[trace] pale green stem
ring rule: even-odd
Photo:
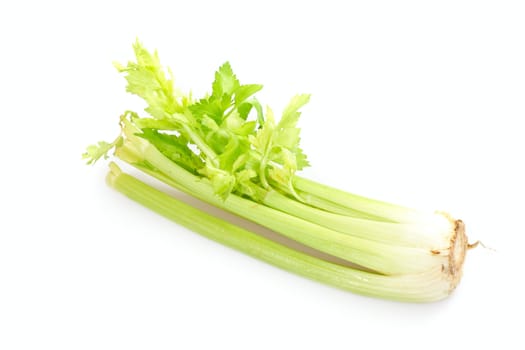
[[[206,155],[206,159],[210,161],[214,167],[218,167],[217,155],[216,154],[207,144],[207,143],[202,140],[198,134],[194,131],[186,124],[182,124],[184,130],[190,139],[199,149],[202,152]]]
[[[440,257],[434,256],[426,249],[395,246],[353,236],[332,230],[266,206],[232,194],[225,201],[215,195],[208,180],[193,175],[165,157],[154,146],[144,148],[143,159],[157,170],[148,172],[153,176],[157,173],[162,172],[165,176],[160,177],[161,182],[167,176],[171,181],[169,184],[200,199],[267,227],[301,243],[323,252],[340,258],[375,271],[391,275],[413,273],[424,271],[440,263]],[[284,207],[292,204],[290,199],[286,199],[280,204]],[[117,157],[123,153],[117,150]],[[129,144],[124,143],[124,148]]]
[[[352,212],[356,211],[384,219],[386,221],[400,222],[401,223],[420,222],[422,218],[425,219],[429,214],[417,210],[365,197],[346,192],[342,190],[325,185],[296,175],[293,182],[294,187],[301,192],[305,192],[318,197],[326,201],[337,203],[337,205],[350,209],[349,215],[352,216]]]
[[[317,281],[359,294],[376,297],[409,302],[430,302],[439,300],[448,296],[450,292],[450,287],[443,279],[441,273],[436,269],[420,274],[397,276],[384,276],[345,267],[322,260],[284,246],[201,211],[141,182],[133,177],[122,172],[115,164],[111,164],[107,180],[109,185],[135,201],[168,218],[208,238],[283,269]]]

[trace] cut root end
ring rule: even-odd
[[[465,230],[465,225],[462,220],[453,220],[454,226],[454,233],[451,239],[450,244],[448,274],[452,284],[450,286],[451,290],[455,289],[461,279],[463,266],[465,259],[467,250],[474,248],[477,244],[476,242],[472,245],[468,243],[468,239]]]

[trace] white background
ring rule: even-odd
[[[0,192],[0,349],[360,349],[385,347],[410,349],[475,348],[523,348],[523,327],[524,209],[525,13],[522,1],[235,1],[174,1],[99,2],[13,1],[0,4]],[[462,282],[451,298],[435,304],[413,305],[366,298],[321,285],[271,267],[189,232],[128,200],[105,185],[106,163],[86,167],[79,157],[86,145],[102,139],[110,140],[118,133],[117,116],[138,102],[124,93],[124,82],[110,62],[132,59],[131,44],[138,36],[148,48],[158,48],[162,61],[173,68],[179,87],[199,95],[209,89],[215,68],[228,59],[242,82],[265,84],[261,99],[279,111],[293,94],[303,92],[314,94],[302,117],[303,144],[313,166],[305,175],[347,190],[412,206],[447,210],[465,221],[471,241],[479,239],[496,251],[479,248],[469,253]]]

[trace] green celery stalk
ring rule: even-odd
[[[336,231],[286,213],[285,211],[294,211],[297,202],[285,197],[279,197],[282,201],[275,206],[291,209],[278,210],[232,194],[224,200],[217,196],[208,180],[195,176],[168,159],[149,143],[133,134],[131,125],[125,123],[125,132],[127,138],[115,153],[119,158],[178,189],[209,203],[257,223],[305,245],[334,256],[383,274],[394,275],[423,272],[436,265],[448,268],[449,263],[447,250],[442,246],[434,246],[430,248],[407,247],[384,243],[382,237],[396,236],[403,237],[406,231],[404,225],[390,224],[390,229],[384,229],[385,222],[365,221],[354,224],[355,236]],[[431,250],[440,251],[442,248],[444,253],[436,255]],[[449,229],[451,235],[456,234],[452,225]],[[367,239],[358,236],[367,236],[372,236]],[[443,218],[447,224],[451,223]]]
[[[418,210],[354,194],[298,176],[294,176],[294,186],[300,191],[316,197],[321,201],[325,201],[331,203],[337,203],[340,209],[338,213],[344,213],[351,216],[359,216],[356,213],[362,212],[373,217],[399,223],[409,223],[413,222],[417,223],[428,219],[429,214]]]
[[[442,278],[441,270],[435,269],[423,273],[398,276],[385,276],[362,271],[328,262],[284,246],[197,209],[160,191],[121,171],[116,164],[111,163],[107,183],[113,188],[146,207],[175,222],[208,238],[271,264],[280,268],[317,281],[359,294],[401,301],[416,302],[430,302],[439,300],[448,296],[451,291],[451,285]]]

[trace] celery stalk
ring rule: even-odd
[[[407,229],[402,225],[391,223],[389,228],[383,228],[384,222],[364,221],[354,225],[354,234],[350,235],[327,228],[286,213],[285,211],[294,212],[296,203],[291,199],[280,197],[281,201],[274,206],[284,208],[283,212],[265,205],[255,203],[249,200],[232,194],[224,200],[214,194],[211,184],[206,180],[193,175],[169,160],[156,149],[143,140],[131,137],[132,142],[126,142],[115,152],[119,158],[133,165],[150,164],[155,171],[142,166],[142,170],[178,189],[207,202],[271,229],[289,238],[320,251],[348,261],[383,274],[394,275],[423,272],[436,265],[447,267],[449,263],[448,258],[448,243],[454,233],[454,226],[448,219],[442,218],[446,224],[442,227],[447,233],[445,244],[426,247],[409,247],[398,244],[385,243],[384,237],[404,237]],[[435,255],[431,250],[443,252]],[[132,158],[127,156],[133,152]],[[136,153],[139,149],[141,153]]]
[[[340,213],[344,213],[351,216],[356,216],[355,212],[361,212],[366,215],[370,215],[377,218],[394,222],[404,223],[419,222],[423,221],[427,218],[429,214],[410,208],[346,192],[296,175],[294,178],[294,185],[299,191],[303,191],[310,195],[318,197],[322,200],[329,202],[336,203],[341,208]]]
[[[130,198],[169,219],[208,238],[288,271],[292,272],[317,281],[359,294],[401,301],[418,302],[428,302],[440,300],[448,296],[452,288],[449,282],[443,279],[440,269],[433,269],[424,273],[399,276],[384,276],[358,270],[331,263],[297,251],[267,239],[256,234],[199,210],[172,197],[160,191],[121,171],[116,164],[112,163],[107,179],[109,185]]]

